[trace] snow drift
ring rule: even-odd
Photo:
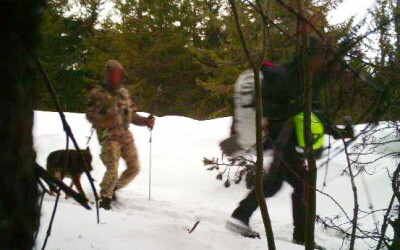
[[[257,210],[251,221],[251,226],[262,234],[261,240],[244,238],[225,229],[225,222],[239,201],[249,192],[243,183],[226,188],[215,177],[216,173],[207,171],[202,162],[203,157],[220,157],[219,142],[229,135],[231,117],[204,121],[198,121],[182,117],[168,116],[157,119],[153,135],[152,200],[148,201],[149,153],[149,130],[131,125],[130,129],[134,136],[141,163],[141,171],[138,177],[120,193],[112,211],[101,210],[101,223],[96,225],[95,210],[87,211],[70,200],[61,199],[48,245],[48,249],[212,249],[266,249],[267,243],[263,230],[261,216]],[[65,136],[57,113],[37,111],[35,115],[33,134],[38,163],[45,167],[46,159],[50,152],[65,148]],[[290,194],[292,189],[286,183],[280,192],[274,197],[267,200],[271,216],[278,249],[304,249],[291,243],[292,223]],[[318,188],[322,188],[323,178],[327,169],[327,185],[323,190],[335,198],[351,216],[353,203],[349,178],[342,174],[347,165],[342,152],[329,163],[329,168],[322,168],[319,173]],[[364,175],[375,209],[381,209],[387,207],[391,194],[390,184],[385,168],[394,168],[396,161],[389,157],[376,164],[374,175]],[[81,148],[85,148],[91,127],[83,114],[67,113],[66,117]],[[342,245],[342,238],[331,230],[325,230],[319,226],[316,230],[316,241],[328,249],[339,249]],[[89,145],[93,156],[92,166],[95,168],[92,172],[97,188],[106,169],[98,157],[100,149],[95,133]],[[41,225],[36,248],[40,248],[44,239],[55,198],[46,196],[42,210]],[[339,208],[326,196],[318,194],[317,201],[317,214],[321,216],[333,216],[341,213]],[[368,204],[361,179],[357,178],[361,208],[368,212]],[[82,184],[91,201],[94,197],[86,178],[82,177]],[[360,226],[371,229],[375,226],[370,218],[360,220]],[[382,152],[399,150],[399,144],[393,143],[385,146]],[[192,235],[187,233],[197,220],[202,220]],[[359,240],[356,249],[367,249],[368,245]],[[333,148],[341,146],[340,142],[332,141]],[[121,159],[119,172],[125,168],[125,164]],[[390,140],[387,135],[383,132],[379,135],[386,140]],[[377,155],[371,155],[363,158],[372,159]],[[327,158],[317,161],[321,165]],[[357,126],[357,132],[365,126]]]

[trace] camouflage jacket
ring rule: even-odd
[[[140,126],[147,126],[147,119],[137,114],[137,109],[136,105],[131,98],[129,91],[125,88],[121,87],[114,91],[109,90],[104,87],[98,87],[91,90],[88,97],[88,104],[86,116],[88,120],[92,123],[94,127],[98,132],[106,130],[121,129],[127,129],[130,123]]]

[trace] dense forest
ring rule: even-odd
[[[109,59],[119,59],[125,67],[125,84],[131,91],[141,110],[160,115],[181,115],[199,119],[206,119],[231,115],[231,98],[235,79],[242,70],[248,67],[227,2],[215,0],[194,1],[186,0],[160,0],[114,1],[107,16],[103,15],[105,7],[110,8],[110,1],[88,0],[48,0],[40,30],[43,41],[38,49],[38,54],[47,69],[65,109],[71,112],[84,112],[87,89],[100,82],[104,76],[104,62]],[[328,84],[323,94],[327,110],[334,114],[333,121],[345,115],[351,115],[364,122],[376,119],[399,119],[398,103],[394,102],[400,94],[399,80],[400,36],[400,22],[388,22],[399,13],[399,1],[378,1],[361,22],[355,22],[353,18],[332,26],[327,21],[327,14],[341,4],[341,0],[312,1],[309,9],[313,14],[313,23],[337,48],[337,56],[342,56],[354,69],[336,77],[337,84]],[[268,46],[266,56],[268,61],[279,62],[290,61],[294,54],[298,37],[296,29],[298,19],[275,1],[268,1]],[[260,46],[261,19],[250,5],[238,4],[243,26],[251,47],[256,51]],[[40,88],[36,110],[53,110],[52,103],[43,84],[38,84]],[[384,100],[379,107],[372,103],[377,99]],[[363,35],[379,27],[377,31],[363,38]],[[296,1],[290,0],[286,4],[294,6]],[[369,106],[376,106],[373,111],[364,108]]]
[[[337,8],[344,0],[75,0],[19,1],[7,0],[2,6],[5,27],[0,30],[5,39],[0,67],[5,78],[2,101],[4,149],[0,156],[3,173],[2,188],[6,193],[1,209],[0,247],[29,249],[43,241],[44,250],[48,241],[62,190],[88,209],[89,200],[74,191],[44,169],[46,157],[57,148],[67,148],[64,169],[68,168],[70,140],[79,157],[83,157],[68,122],[84,130],[89,125],[84,117],[67,114],[71,119],[67,119],[63,112],[85,112],[88,91],[105,79],[105,61],[117,58],[123,65],[124,83],[141,110],[158,116],[177,115],[203,120],[232,115],[232,98],[235,79],[243,70],[251,68],[255,85],[256,147],[257,159],[233,158],[227,163],[216,158],[203,164],[212,166],[206,170],[218,170],[217,180],[225,179],[224,186],[229,188],[229,172],[233,166],[241,179],[243,168],[253,171],[256,202],[260,206],[269,249],[275,249],[272,225],[263,194],[264,190],[263,106],[261,80],[257,72],[264,61],[282,63],[300,59],[298,81],[304,88],[299,97],[304,103],[304,150],[298,169],[304,170],[304,155],[307,159],[304,177],[293,174],[305,193],[305,237],[304,244],[308,250],[315,248],[315,221],[327,231],[325,236],[349,242],[349,250],[361,241],[370,240],[378,250],[385,246],[389,249],[400,249],[399,181],[400,171],[398,145],[399,140],[400,98],[400,0],[377,0],[360,21],[354,17],[334,25],[328,21],[329,13]],[[195,160],[206,154],[220,154],[220,138],[209,132],[210,128],[221,135],[231,123],[230,118],[186,123],[184,117],[156,118],[164,123],[156,140],[168,142],[152,156],[152,129],[155,120],[151,123],[145,123],[150,129],[150,139],[138,136],[137,143],[141,149],[150,145],[148,155],[140,155],[150,163],[141,165],[150,178],[137,179],[142,188],[127,189],[122,198],[126,206],[112,214],[106,238],[96,232],[96,240],[81,232],[92,232],[93,228],[70,202],[60,203],[71,216],[64,216],[63,224],[80,220],[84,224],[63,227],[66,233],[78,233],[75,238],[58,233],[64,239],[53,244],[89,244],[92,249],[113,238],[111,233],[118,233],[112,244],[124,243],[129,240],[166,244],[167,233],[192,233],[200,222],[197,218],[192,230],[185,227],[193,221],[194,210],[204,210],[217,199],[221,210],[206,209],[200,228],[204,246],[210,249],[210,226],[213,238],[234,245],[237,239],[223,231],[221,216],[226,204],[238,199],[238,193],[225,194],[214,192],[215,179],[203,175]],[[323,81],[320,97],[328,125],[345,123],[344,131],[351,129],[350,137],[340,132],[336,142],[341,139],[343,146],[327,147],[326,161],[317,167],[311,127],[313,87],[314,77],[321,77]],[[318,34],[324,45],[324,74],[313,75],[306,67],[310,33]],[[333,181],[340,177],[350,179],[353,201],[348,212],[327,192],[319,191],[317,184],[317,174],[323,170],[325,175],[322,189],[328,189],[327,181],[335,185],[330,192],[339,195],[351,189]],[[178,191],[173,195],[167,192],[163,199],[171,203],[155,201],[142,209],[136,205],[148,189],[150,202],[152,158],[158,172],[158,188]],[[322,202],[326,218],[316,214],[317,192],[329,198],[339,209],[339,215],[332,217],[330,204]],[[372,182],[370,190],[364,182],[360,190],[365,190],[364,207],[360,206],[355,178],[364,173]],[[98,224],[100,223],[97,190],[85,159],[84,167],[93,196]],[[127,229],[129,237],[116,231],[113,225],[123,226],[127,218],[139,221],[132,224],[136,230]],[[375,193],[374,197],[391,195],[389,204],[372,206],[370,191]],[[48,211],[53,199],[43,199],[55,186],[59,187],[52,214]],[[289,166],[270,136],[266,133],[282,167]],[[94,177],[99,180],[103,174],[104,160],[95,156],[97,164]],[[333,162],[334,179],[327,180],[329,162],[339,154],[343,158]],[[286,221],[276,227],[279,242],[290,224]],[[190,196],[202,195],[179,203],[170,197],[184,197],[182,191],[190,191]],[[50,214],[51,218],[46,233],[38,217]],[[91,148],[100,153],[104,144],[92,140]],[[363,228],[364,218],[372,216],[374,226]],[[197,133],[192,133],[195,124],[202,124]],[[367,123],[356,128],[355,136],[352,124]],[[177,239],[173,246],[187,246]],[[43,195],[38,201],[37,183]],[[56,111],[60,113],[34,112],[33,110]],[[186,237],[192,247],[195,238]],[[164,164],[179,157],[175,164]],[[60,117],[63,127],[56,128]],[[177,217],[180,224],[170,225]],[[209,200],[208,193],[216,196]]]

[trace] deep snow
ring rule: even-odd
[[[231,118],[224,118],[205,121],[198,121],[182,117],[168,116],[157,119],[153,135],[152,200],[148,201],[149,153],[149,131],[145,128],[132,125],[130,129],[134,136],[141,163],[141,173],[128,187],[118,193],[118,199],[112,211],[101,210],[101,224],[96,224],[95,210],[88,211],[62,196],[47,249],[230,249],[267,249],[267,244],[259,210],[252,216],[251,226],[262,234],[261,240],[244,238],[225,229],[225,223],[238,202],[249,192],[243,183],[226,188],[215,178],[216,172],[207,171],[202,162],[203,157],[220,157],[219,142],[228,136]],[[38,163],[45,167],[46,158],[51,152],[65,147],[65,136],[57,113],[36,111],[33,135]],[[291,200],[291,187],[285,183],[282,189],[275,197],[267,199],[278,249],[302,249],[304,248],[290,243],[292,231]],[[328,185],[323,190],[333,196],[343,207],[351,217],[353,202],[349,177],[341,175],[346,166],[345,157],[343,153],[330,162],[328,176]],[[385,167],[393,168],[396,162],[390,158],[376,164],[375,175],[363,175],[371,193],[374,209],[386,208],[391,194],[391,189]],[[91,126],[82,114],[65,113],[80,147],[85,148]],[[316,242],[330,249],[339,249],[342,245],[342,240],[333,230],[325,230],[318,226],[316,230]],[[106,168],[98,157],[100,150],[95,133],[89,145],[94,158],[92,175],[96,180],[97,189]],[[42,208],[41,226],[37,242],[37,248],[41,248],[54,203],[54,197],[46,197]],[[317,213],[321,216],[333,216],[341,212],[330,199],[318,193],[317,200]],[[368,212],[368,202],[359,176],[357,180],[361,208]],[[91,201],[93,196],[86,178],[82,176],[82,184]],[[374,225],[371,218],[360,221],[360,226],[371,229]],[[321,188],[326,167],[319,171],[318,188]],[[197,220],[202,220],[192,235],[187,232]],[[392,144],[381,151],[397,150],[400,144]],[[355,249],[369,249],[365,243],[358,241]],[[125,163],[120,161],[120,172],[125,168]],[[333,146],[341,145],[339,141],[333,141]],[[375,155],[370,155],[365,159],[374,159]],[[357,131],[361,130],[364,126],[357,126]],[[378,220],[382,221],[382,216],[378,216]],[[322,158],[319,163],[325,162]]]

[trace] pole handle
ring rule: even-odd
[[[152,119],[155,117],[151,114],[146,118],[148,119]],[[154,129],[152,127],[148,127],[149,131],[152,131]],[[150,135],[150,137],[151,137],[151,136]],[[151,141],[151,138],[150,139]]]

